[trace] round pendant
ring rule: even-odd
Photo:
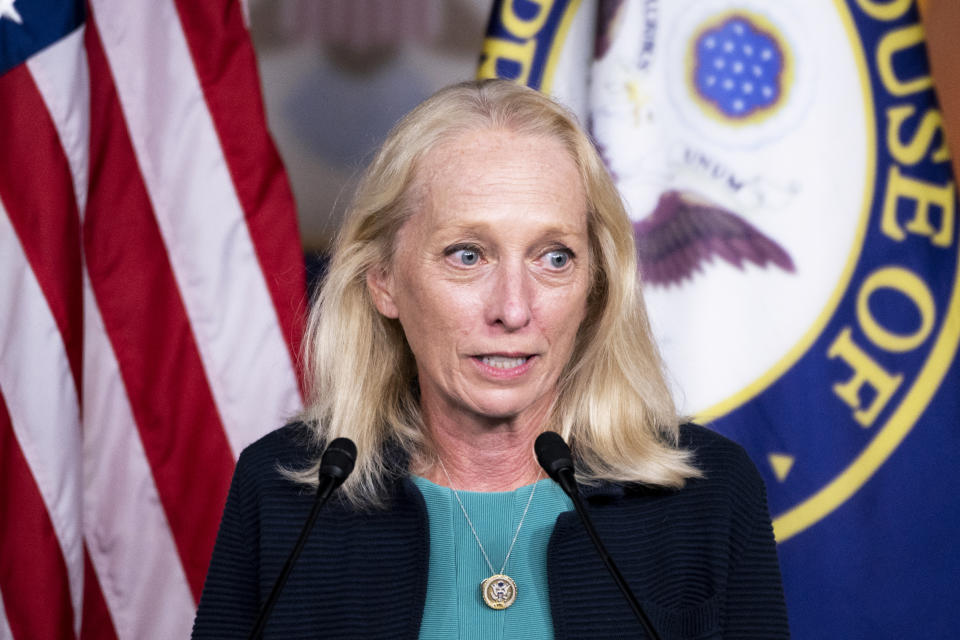
[[[481,590],[483,599],[487,606],[493,609],[500,610],[507,608],[515,602],[517,595],[517,586],[513,579],[506,575],[502,574],[496,574],[484,580],[481,584]]]

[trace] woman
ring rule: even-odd
[[[761,479],[740,447],[700,427],[680,424],[652,340],[637,282],[631,227],[619,197],[594,148],[567,111],[537,92],[502,81],[483,81],[445,88],[397,124],[363,178],[309,320],[305,347],[310,393],[302,422],[272,433],[242,452],[234,478],[195,625],[195,636],[242,636],[248,632],[309,511],[318,453],[331,438],[350,436],[359,448],[355,471],[323,512],[266,628],[277,637],[438,638],[462,637],[589,638],[644,637],[641,629],[592,547],[567,498],[541,474],[531,444],[543,430],[555,430],[571,443],[592,516],[609,550],[662,638],[786,637],[787,627],[774,543]]]

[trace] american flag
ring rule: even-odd
[[[235,460],[242,447],[279,424],[302,403],[294,364],[306,289],[292,197],[279,157],[267,132],[253,49],[238,0],[91,0],[87,5],[69,0],[0,0],[0,599],[0,638],[171,638],[188,636]]]

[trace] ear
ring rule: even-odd
[[[393,294],[395,284],[393,274],[388,272],[384,266],[377,266],[367,270],[366,279],[367,287],[376,308],[383,316],[394,319],[399,318],[399,312]]]

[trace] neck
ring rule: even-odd
[[[510,491],[537,481],[541,476],[541,469],[536,460],[533,447],[535,439],[544,428],[542,420],[489,422],[463,424],[449,419],[429,420],[426,412],[424,418],[436,455],[442,460],[449,477],[435,460],[425,461],[426,468],[418,470],[421,475],[435,484],[470,491]]]

